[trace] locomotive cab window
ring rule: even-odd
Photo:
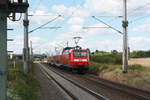
[[[69,52],[69,50],[66,50],[62,53],[64,54],[68,54]]]
[[[74,54],[73,52],[74,57],[86,57],[87,56],[87,52],[85,51],[74,51]]]

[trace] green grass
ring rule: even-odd
[[[110,64],[103,63],[91,62],[91,65],[89,67],[89,73],[94,74],[100,76],[104,78],[107,78],[114,81],[122,82],[128,84],[136,86],[140,88],[149,89],[150,89],[150,85],[149,87],[150,81],[150,68],[146,68],[140,65],[134,65],[128,66],[128,73],[124,74],[122,72],[122,65]]]
[[[38,86],[37,82],[33,77],[33,66],[31,62],[30,67],[31,68],[29,73],[28,74],[24,74],[23,69],[23,67],[22,62],[17,62],[16,65],[15,69],[12,65],[12,63],[9,64],[8,77],[8,95],[10,99],[11,97],[11,100],[21,100],[19,99],[24,100],[38,100],[37,92],[37,88]]]
[[[142,70],[147,69],[142,66],[138,64],[133,64],[135,65],[130,65],[129,68],[129,70],[139,70],[144,71]]]
[[[93,74],[97,74],[96,75],[100,73],[103,73],[115,70],[116,69],[121,69],[121,65],[109,64],[103,63],[91,62],[91,63],[89,67],[89,72]]]
[[[101,63],[114,64],[121,64],[122,62],[122,57],[121,53],[116,53],[102,52],[98,52],[100,53],[91,54],[91,61],[98,62],[96,63]]]

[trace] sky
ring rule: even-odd
[[[92,51],[98,50],[102,51],[108,51],[115,50],[122,51],[123,36],[116,31],[109,28],[99,28],[102,27],[107,27],[107,26],[91,17],[94,16],[122,32],[123,28],[122,27],[122,22],[123,18],[118,16],[123,16],[123,0],[29,0],[30,5],[29,10],[29,17],[30,23],[29,27],[29,31],[30,31],[54,19],[56,19],[50,23],[43,28],[35,31],[29,34],[29,40],[32,41],[34,53],[46,53],[50,54],[55,53],[56,47],[58,51],[65,47],[68,41],[70,46],[75,46],[73,38],[74,37],[78,36],[83,37],[78,44],[84,48],[88,48]],[[140,50],[150,50],[150,27],[149,29],[150,23],[150,0],[127,0],[127,8],[129,25],[128,30],[128,34],[129,46],[131,51]],[[13,28],[13,31],[8,31],[8,37],[15,40],[12,42],[8,42],[8,50],[18,54],[22,54],[23,42],[23,36],[24,32],[23,23],[24,14],[17,14],[16,19],[20,19],[18,18],[21,17],[21,21],[13,22],[8,19],[8,28]],[[59,27],[56,29],[46,29],[46,27]],[[89,27],[98,27],[96,28],[87,28]],[[57,16],[61,15],[61,17]]]

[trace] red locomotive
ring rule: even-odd
[[[51,59],[51,64],[54,65],[62,67],[65,67],[78,72],[79,73],[85,72],[88,68],[89,64],[89,49],[82,49],[82,48],[78,46],[79,47],[67,47],[63,49],[60,55],[53,56]]]

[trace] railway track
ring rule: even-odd
[[[39,63],[40,64],[40,68],[43,73],[48,79],[52,79],[67,95],[73,100],[109,100],[109,99],[103,96],[102,95],[95,92],[89,89],[78,83],[73,80],[72,80],[64,75],[55,71],[56,70],[51,69],[51,70],[46,67],[43,65]]]
[[[96,93],[100,93],[106,97],[110,98],[112,100],[150,100],[150,92],[148,91],[137,88],[127,85],[118,83],[108,80],[100,78],[98,78],[92,75],[82,75],[74,74],[70,72],[63,70],[62,70],[55,68],[51,68],[57,70],[59,73],[66,74],[66,76],[70,77],[72,79],[82,83],[85,83],[84,85],[92,90],[98,92]],[[89,83],[89,84],[85,84],[87,83]],[[104,93],[103,91],[104,89]],[[82,81],[79,81],[80,80]]]
[[[96,76],[91,75],[90,77],[84,76],[84,80],[85,79],[96,82],[97,83],[100,85],[106,86],[113,89],[117,90],[121,92],[123,92],[130,95],[134,96],[140,100],[150,100],[150,91],[145,90],[141,89],[131,86],[119,83],[114,82],[106,79],[100,78],[94,77]]]

